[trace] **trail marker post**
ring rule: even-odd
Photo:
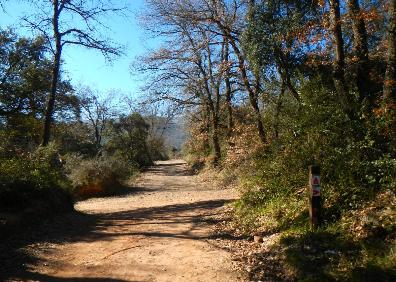
[[[322,218],[322,205],[321,192],[320,171],[320,167],[312,165],[313,166],[309,166],[309,184],[308,188],[309,200],[309,210],[310,222],[310,226],[312,230],[317,228],[321,224]]]

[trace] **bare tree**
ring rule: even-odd
[[[92,128],[96,148],[99,153],[102,144],[102,140],[103,134],[109,121],[114,115],[112,111],[111,106],[110,97],[104,98],[104,99],[100,97],[99,93],[95,93],[91,88],[85,87],[86,88],[81,88],[78,92],[80,100],[81,114],[83,119],[85,119]]]
[[[2,0],[4,1],[0,1],[0,8],[4,11],[5,11],[4,4],[4,2],[8,1],[6,0]]]
[[[148,139],[156,139],[154,138],[162,139],[166,131],[174,119],[176,115],[180,113],[180,109],[172,103],[169,103],[169,101],[160,101],[153,103],[146,97],[142,97],[140,101],[135,100],[137,99],[127,98],[126,101],[129,112],[136,112],[140,114],[146,121],[149,126],[148,133]]]
[[[240,45],[239,38],[242,32],[238,21],[242,18],[238,15],[238,11],[243,5],[242,1],[235,1],[231,4],[227,5],[226,1],[220,0],[202,0],[205,4],[205,8],[199,13],[192,11],[191,16],[197,15],[197,20],[213,23],[217,27],[218,31],[210,29],[212,32],[219,33],[224,36],[227,37],[232,48],[238,63],[239,72],[243,84],[248,94],[249,100],[255,117],[259,138],[264,144],[266,141],[266,133],[262,118],[261,112],[258,101],[258,97],[261,91],[260,76],[257,72],[249,73],[251,69],[248,61]],[[253,5],[255,3],[249,0],[249,5]]]
[[[152,79],[153,83],[148,87],[158,99],[166,99],[177,103],[182,106],[194,106],[206,125],[204,129],[208,129],[212,143],[213,155],[213,164],[217,164],[221,157],[220,142],[220,129],[221,105],[224,101],[224,91],[231,107],[232,84],[229,78],[230,70],[228,44],[225,37],[219,33],[212,32],[209,28],[216,28],[216,24],[211,26],[201,21],[195,21],[191,15],[191,11],[198,9],[200,5],[192,1],[184,1],[177,4],[160,0],[149,0],[150,14],[148,18],[149,23],[157,33],[166,36],[167,42],[163,47],[143,58],[147,70],[154,71],[155,75]]]
[[[259,137],[263,143],[266,141],[266,135],[259,106],[258,97],[262,91],[260,82],[261,78],[259,72],[253,72],[251,67],[242,49],[240,42],[240,37],[245,24],[246,1],[240,1],[204,0],[194,1],[186,0],[175,3],[159,0],[151,0],[147,1],[158,15],[159,10],[163,10],[162,18],[170,18],[174,15],[185,22],[194,25],[198,25],[212,36],[217,37],[216,42],[212,42],[210,46],[217,45],[221,46],[225,38],[231,48],[228,49],[228,62],[234,61],[236,65],[232,65],[238,74],[239,83],[247,94],[252,108],[257,126]],[[172,28],[166,31],[167,35],[176,34]],[[168,28],[171,24],[162,24],[162,28]],[[229,74],[222,72],[223,79],[225,79]],[[151,15],[151,19],[157,16]],[[223,89],[223,82],[220,88]]]
[[[76,45],[90,49],[95,49],[100,51],[107,58],[112,55],[120,55],[120,48],[107,39],[99,32],[101,28],[104,28],[103,21],[109,14],[121,12],[123,8],[118,8],[110,1],[98,0],[94,1],[72,0],[53,0],[51,1],[43,0],[35,4],[36,8],[39,12],[32,17],[25,17],[24,19],[32,29],[38,31],[44,35],[50,45],[53,56],[53,62],[51,86],[46,108],[42,146],[46,146],[50,139],[50,132],[57,93],[61,62],[63,48],[67,45]],[[51,7],[51,12],[48,11]]]
[[[229,41],[227,37],[223,35],[223,48],[222,52],[223,62],[225,70],[224,78],[226,91],[225,92],[226,99],[227,119],[227,135],[229,138],[232,134],[234,124],[233,117],[232,95],[231,73],[230,68],[231,70],[229,51]]]

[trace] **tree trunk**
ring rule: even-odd
[[[238,65],[244,86],[248,94],[250,103],[253,109],[255,119],[259,137],[262,143],[266,143],[266,134],[262,119],[261,113],[258,104],[257,95],[259,94],[253,90],[248,77],[245,64],[245,58],[238,47],[235,39],[231,33],[230,29],[226,26],[225,26],[218,20],[214,18],[213,20],[222,31],[225,37],[226,36],[236,55],[238,60]],[[249,13],[254,13],[254,8],[255,2],[254,0],[250,0],[249,5],[250,3]]]
[[[229,43],[227,38],[224,39],[225,42],[224,57],[226,65],[225,79],[226,95],[227,120],[227,137],[231,137],[233,129],[233,119],[232,98],[232,90],[231,85],[230,78],[229,59]]]
[[[202,101],[203,106],[202,115],[202,119],[204,123],[202,127],[201,128],[200,133],[204,133],[206,135],[204,136],[209,136],[210,132],[210,126],[211,128],[210,120],[211,120],[209,107],[205,101]],[[208,140],[208,139],[205,138],[203,145],[204,151],[210,151],[210,144]]]
[[[51,87],[49,97],[47,103],[44,124],[44,128],[42,146],[47,146],[49,142],[51,133],[51,128],[53,116],[54,109],[55,105],[57,88],[59,76],[60,64],[62,48],[61,41],[61,36],[59,32],[59,17],[58,0],[53,0],[53,17],[52,22],[55,41],[55,52],[53,60],[52,74]]]
[[[208,95],[206,99],[207,100],[208,108],[210,111],[210,116],[211,120],[210,122],[212,129],[211,135],[212,139],[213,151],[213,166],[217,166],[221,157],[221,152],[219,140],[218,129],[219,122],[218,117],[219,117],[218,112],[218,110],[212,98],[212,97],[208,91]],[[219,98],[219,90],[220,92],[219,88],[216,94],[217,98]]]
[[[238,59],[238,64],[244,85],[248,93],[250,103],[253,109],[255,117],[257,129],[258,131],[259,137],[262,143],[266,143],[266,135],[263,124],[260,110],[258,104],[257,96],[253,89],[251,85],[246,71],[245,62],[244,58],[234,40],[231,39],[230,42]]]
[[[221,156],[221,152],[219,140],[218,129],[218,118],[217,116],[213,111],[212,116],[212,137],[213,147],[214,157],[213,162],[214,166],[217,166],[219,163]]]
[[[301,102],[301,99],[299,94],[296,89],[293,85],[291,81],[291,74],[289,61],[290,51],[286,51],[286,53],[283,51],[281,46],[278,46],[274,51],[276,55],[277,59],[276,59],[278,66],[278,71],[281,76],[282,79],[284,84],[295,99],[299,102]],[[292,43],[289,39],[285,39],[286,43],[286,48],[291,50],[292,48]]]
[[[340,97],[341,103],[344,107],[346,112],[351,119],[354,112],[351,109],[352,103],[347,84],[345,78],[345,61],[344,42],[342,34],[341,20],[340,15],[340,0],[330,0],[330,6],[331,28],[332,33],[334,42],[334,66],[333,73],[335,86],[338,93]]]
[[[289,71],[285,64],[281,62],[283,59],[279,60],[278,59],[278,64],[277,69],[278,67],[278,72],[280,75],[282,82],[287,88],[293,97],[299,102],[301,102],[301,100],[300,96],[294,86],[292,85],[290,76]]]
[[[391,0],[389,13],[390,17],[389,36],[388,34],[389,41],[387,63],[387,67],[385,75],[383,93],[383,101],[385,105],[388,104],[396,103],[396,0]]]
[[[99,151],[101,140],[101,135],[99,131],[98,125],[95,125],[95,139],[96,147]]]
[[[370,93],[369,88],[370,84],[369,79],[369,63],[367,37],[367,33],[364,19],[362,15],[358,0],[348,0],[348,7],[349,11],[352,21],[352,27],[354,40],[353,41],[353,51],[355,56],[357,60],[356,68],[356,84],[359,95],[359,101],[363,102],[364,99],[368,99],[370,106],[373,102],[372,97],[370,97]]]
[[[282,105],[282,100],[285,90],[285,85],[284,81],[282,81],[281,88],[277,103],[276,108],[275,116],[274,121],[275,119],[274,126],[274,134],[275,140],[278,140],[279,138],[279,116],[281,111]]]
[[[207,72],[204,68],[202,62],[199,63],[200,69],[205,81],[204,86],[205,91],[207,95],[206,99],[211,113],[212,136],[213,152],[213,165],[216,167],[219,163],[221,156],[221,152],[220,147],[218,130],[219,120],[220,94],[220,90],[221,76],[216,83],[213,71],[212,58],[212,54],[206,32],[202,32],[205,43],[206,41],[207,61]],[[213,100],[213,94],[215,94],[215,100]]]

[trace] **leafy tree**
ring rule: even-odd
[[[69,121],[65,122],[58,122],[54,130],[54,140],[59,146],[59,150],[62,155],[73,153],[81,155],[87,158],[96,156],[98,152],[97,147],[94,141],[92,132],[91,127],[89,124],[79,121]]]
[[[46,45],[43,37],[38,37],[33,39],[25,38],[19,38],[16,34],[9,30],[5,30],[0,32],[0,51],[1,55],[0,68],[0,115],[1,129],[4,133],[3,143],[6,147],[13,148],[29,148],[31,149],[37,145],[42,137],[38,128],[45,115],[46,101],[50,87],[50,83],[52,63],[46,57]],[[73,118],[78,111],[78,105],[71,86],[67,81],[60,81],[58,89],[58,102],[54,110],[60,120],[65,120],[69,118]]]
[[[45,58],[45,43],[43,38],[39,37],[35,39],[19,38],[11,31],[2,31],[0,35],[1,60],[0,71],[1,78],[0,91],[1,106],[0,110],[0,114],[4,117],[22,113],[30,114],[39,119],[43,114],[43,103],[45,103],[46,93],[49,88],[49,71],[52,63]]]
[[[118,155],[126,157],[132,164],[136,164],[139,166],[151,165],[152,161],[147,144],[148,130],[149,126],[141,115],[137,113],[133,113],[126,116],[121,116],[116,120],[111,123],[109,139],[106,145],[107,152],[113,155]]]

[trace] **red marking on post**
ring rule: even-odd
[[[312,230],[316,229],[321,223],[321,213],[322,205],[320,181],[320,170],[319,166],[309,166],[309,183],[308,187],[309,191],[309,208],[310,222],[310,226]]]

